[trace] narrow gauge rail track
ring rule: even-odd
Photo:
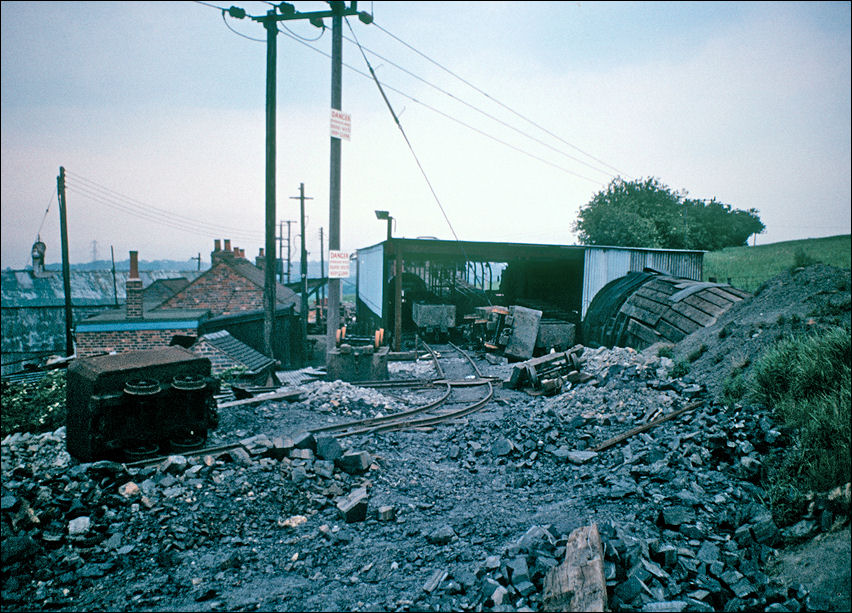
[[[435,401],[404,411],[384,416],[357,420],[310,429],[311,433],[331,434],[338,438],[362,434],[431,426],[471,414],[483,408],[493,398],[493,385],[490,379],[485,378],[470,355],[457,346],[451,343],[447,345],[460,355],[464,361],[458,361],[441,363],[438,352],[425,343],[422,343],[431,356],[439,377],[430,384],[435,385],[444,385],[444,394]],[[370,387],[393,387],[395,381],[369,383]],[[470,387],[486,387],[488,391],[484,394],[470,392]]]
[[[470,355],[451,342],[447,345],[463,359],[442,362],[440,352],[421,341],[425,349],[429,352],[438,375],[435,379],[411,379],[376,381],[357,383],[362,387],[381,388],[403,387],[413,389],[444,386],[443,394],[436,400],[414,408],[385,416],[355,420],[306,430],[314,434],[329,434],[338,438],[356,435],[431,426],[471,414],[483,408],[493,397],[493,381],[483,375]],[[222,453],[242,447],[241,441],[217,446],[186,450],[183,455],[190,457]],[[256,398],[224,403],[221,408],[283,398],[294,395],[293,391],[260,395]],[[165,454],[124,464],[130,469],[153,465],[165,459]],[[485,395],[480,392],[471,392],[471,388],[484,387]]]

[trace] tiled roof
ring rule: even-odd
[[[235,362],[244,366],[252,374],[256,374],[261,372],[268,367],[275,364],[275,360],[257,351],[234,337],[225,330],[204,334],[199,338],[199,342],[203,340],[225,354]]]
[[[265,287],[265,271],[243,258],[228,258],[223,261],[233,268],[236,272],[250,281],[257,286],[261,288]],[[276,282],[276,302],[283,304],[292,304],[296,302],[296,294],[292,290],[281,284]]]

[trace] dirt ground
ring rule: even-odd
[[[850,586],[852,582],[852,572],[850,568],[852,534],[849,523],[835,530],[818,536],[809,542],[781,551],[769,568],[769,576],[781,579],[785,584],[794,585],[803,584],[809,591],[811,596],[812,610],[821,610],[837,612],[845,612],[852,611],[852,601],[850,597]]]

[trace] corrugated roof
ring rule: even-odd
[[[234,361],[244,366],[252,374],[257,374],[275,363],[274,359],[264,355],[235,338],[230,333],[225,330],[215,332],[206,334],[199,338],[199,342],[203,340],[222,352]]]
[[[0,303],[4,308],[25,307],[50,307],[63,306],[65,298],[62,273],[58,272],[45,277],[34,277],[31,270],[7,270],[0,271]],[[129,271],[117,271],[114,283],[112,271],[79,271],[71,270],[70,277],[72,302],[74,306],[106,306],[115,304],[116,294],[119,303],[125,303],[125,288]],[[172,280],[179,276],[190,282],[196,279],[202,273],[197,271],[140,271],[139,275],[144,288],[159,280]]]

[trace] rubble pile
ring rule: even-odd
[[[720,404],[695,370],[692,380],[671,379],[672,359],[629,349],[584,349],[582,371],[592,378],[547,397],[501,387],[482,411],[439,427],[338,438],[306,433],[310,427],[389,412],[423,401],[424,390],[376,390],[338,382],[310,382],[301,398],[229,406],[220,410],[220,424],[207,443],[241,442],[239,446],[198,458],[172,456],[146,468],[107,462],[79,463],[67,454],[64,428],[45,434],[14,434],[1,441],[2,610],[148,610],[545,611],[548,580],[568,555],[570,536],[579,528],[595,525],[600,535],[609,609],[639,611],[793,611],[826,609],[803,585],[778,583],[767,577],[767,566],[780,548],[849,523],[850,486],[813,498],[788,525],[778,525],[761,501],[767,498],[760,485],[770,455],[784,453],[792,438],[765,407]],[[516,365],[500,359],[481,363],[483,373],[507,381]],[[642,425],[649,428],[603,450],[601,445]],[[661,416],[686,409],[681,416],[653,426]]]

